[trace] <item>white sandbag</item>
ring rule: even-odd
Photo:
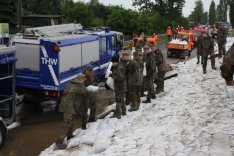
[[[112,62],[110,62],[107,69],[105,74],[105,78],[108,78],[111,73],[112,73],[111,69],[112,65]]]
[[[108,78],[106,82],[107,86],[111,88],[113,91],[114,89],[114,79],[112,77],[108,77]]]
[[[230,98],[234,98],[234,86],[227,86],[226,89],[227,89],[228,97]]]
[[[186,41],[180,41],[179,44],[183,45],[187,45],[189,43]]]
[[[91,92],[96,92],[100,89],[99,88],[98,86],[89,85],[87,88],[88,91]]]
[[[146,63],[144,63],[143,76],[146,76]]]

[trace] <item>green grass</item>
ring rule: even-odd
[[[162,41],[167,40],[167,36],[160,36],[159,38],[158,36],[158,41],[156,42],[158,42]]]

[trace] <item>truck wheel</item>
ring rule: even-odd
[[[171,51],[169,50],[167,50],[167,57],[170,58],[171,58]]]
[[[191,51],[192,50],[188,51],[188,57],[192,56],[191,55]]]
[[[6,131],[4,126],[1,122],[0,124],[0,148],[2,148],[4,144],[6,135]]]

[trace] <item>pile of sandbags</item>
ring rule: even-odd
[[[178,44],[185,45],[189,43],[186,41],[181,41],[177,39],[171,39],[173,40],[169,43]]]

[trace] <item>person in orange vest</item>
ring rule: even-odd
[[[172,31],[170,27],[170,25],[167,29],[166,34],[167,32],[168,39],[169,41],[172,35]]]
[[[182,26],[180,32],[185,32],[184,28]]]
[[[154,38],[157,43],[158,37],[155,33],[154,34],[153,32],[152,38]]]
[[[194,29],[190,28],[189,33],[192,33],[193,35],[193,30]]]

